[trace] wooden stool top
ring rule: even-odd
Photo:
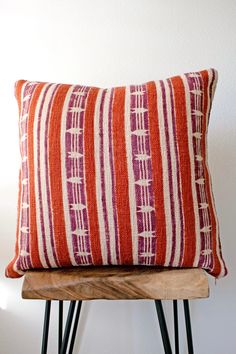
[[[209,296],[209,289],[207,275],[202,269],[171,269],[151,267],[135,266],[104,266],[102,267],[82,267],[31,271],[27,271],[25,277],[22,290],[22,298],[27,299],[68,300],[82,300],[105,299],[115,300],[122,299],[161,299],[165,300],[205,298]]]

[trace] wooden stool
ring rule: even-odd
[[[59,300],[58,347],[58,354],[66,354],[69,346],[68,354],[72,354],[73,350],[82,302],[82,300],[88,300],[105,299],[109,300],[130,299],[153,299],[155,302],[164,348],[165,354],[171,354],[172,352],[167,328],[161,300],[173,300],[175,344],[175,353],[179,354],[178,315],[177,300],[183,300],[188,347],[189,354],[193,354],[193,346],[189,307],[188,299],[205,298],[209,296],[209,288],[206,273],[200,269],[159,269],[155,267],[149,267],[135,266],[130,267],[124,266],[107,266],[103,267],[81,267],[65,269],[30,271],[26,272],[21,296],[25,299],[42,299],[46,300],[42,346],[41,354],[46,354],[47,350],[49,323],[50,317],[51,300]],[[63,335],[63,300],[71,300],[70,304]],[[76,301],[78,301],[72,332],[71,331],[74,313],[76,305]]]

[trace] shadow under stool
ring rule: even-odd
[[[165,354],[172,354],[171,346],[164,313],[161,300],[173,300],[174,336],[175,354],[179,354],[178,304],[176,300],[183,300],[188,350],[189,354],[194,354],[189,305],[189,299],[205,298],[209,296],[209,287],[206,273],[201,269],[158,269],[157,267],[129,266],[104,266],[102,267],[81,267],[61,269],[41,270],[27,271],[25,277],[22,290],[22,297],[25,299],[40,299],[46,300],[43,331],[41,354],[47,354],[49,326],[50,319],[51,301],[58,300],[58,354],[72,354],[83,300],[94,300],[99,299],[116,300],[125,299],[129,300],[146,299],[153,299],[155,303],[163,344]],[[65,325],[63,327],[63,301],[70,300],[70,304]]]

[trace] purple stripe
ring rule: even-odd
[[[72,150],[72,141],[71,143],[72,136],[73,135],[66,131],[69,129],[72,128],[72,118],[73,114],[68,110],[75,105],[75,98],[72,92],[72,94],[69,101],[66,119],[66,130],[64,133],[65,134],[65,138],[66,152],[65,156],[66,172],[66,179],[70,178],[73,174],[71,172],[73,168],[73,159],[69,157],[69,152],[73,151]],[[74,203],[73,194],[72,184],[68,183],[67,184],[67,191],[68,203],[69,205]],[[70,215],[71,227],[73,231],[76,227],[76,213],[72,210],[69,211]],[[78,250],[77,248],[75,249],[78,240],[73,238],[73,249],[74,253],[79,251]],[[77,90],[81,87],[77,86],[76,85],[73,91],[79,91]],[[80,153],[81,153],[78,149],[76,150]]]
[[[135,130],[144,129],[148,131],[148,112],[141,113],[135,113],[133,109],[140,108],[147,108],[147,96],[146,87],[144,86],[130,86],[130,107],[131,111],[130,116],[130,121],[131,131],[134,132]],[[151,165],[149,160],[144,161],[140,161],[135,158],[135,155],[144,153],[150,156],[150,144],[148,135],[141,137],[132,134],[131,137],[132,157],[133,165],[134,180],[137,181],[141,179],[151,179]],[[154,207],[153,193],[152,186],[145,187],[135,184],[135,192],[137,207],[136,216],[137,214],[137,225],[138,235],[145,231],[155,231],[155,214],[154,210],[143,214],[138,207],[144,204],[143,199],[146,190],[147,200],[149,196],[149,206]],[[151,237],[146,237],[138,236],[138,264],[154,264],[155,260],[155,255],[142,257],[141,253],[146,252],[150,252],[151,255],[155,249],[155,239]],[[136,91],[144,91],[140,98],[140,96],[133,93]],[[149,221],[149,214],[151,219],[151,225]],[[142,104],[140,99],[142,96]],[[145,222],[142,221],[144,217]],[[142,121],[140,118],[142,115]]]
[[[183,260],[184,244],[184,235],[183,216],[183,212],[182,199],[180,185],[181,184],[180,179],[180,160],[178,151],[177,146],[176,124],[176,114],[175,116],[173,89],[170,79],[167,80],[170,90],[171,105],[172,125],[173,128],[174,146],[176,158],[177,181],[178,193],[178,199],[180,211],[180,224],[181,230],[180,251],[180,255],[179,262],[177,266],[181,266],[181,260]],[[172,252],[171,257],[171,265],[173,265],[174,256],[174,252]]]
[[[112,132],[112,112],[114,93],[114,89],[111,89],[111,93],[109,105],[108,122],[109,145],[109,159],[111,172],[112,190],[112,195],[113,215],[115,234],[115,240],[116,256],[117,264],[120,264],[121,260],[120,259],[119,240],[118,231],[118,224],[116,204],[115,182],[114,159],[113,153]]]
[[[212,105],[213,93],[213,84],[216,78],[215,71],[211,69],[208,71],[208,80],[210,80],[209,73],[209,71],[212,73],[212,78],[210,84],[208,81],[209,92],[209,96],[207,101],[209,105],[208,115],[205,117],[206,125],[206,138],[205,136],[206,141],[205,148],[206,149],[204,152],[206,157],[207,153],[207,132],[209,121],[210,113]],[[214,265],[213,252],[211,254],[207,256],[207,263],[206,265],[208,269],[212,269]],[[213,242],[212,237],[208,237],[208,242],[209,246],[206,248],[213,250]],[[207,207],[207,209],[209,224],[211,224],[211,213],[210,215],[209,210]],[[204,113],[204,102],[202,98],[202,110]],[[200,75],[201,85],[203,88],[203,83],[202,78]],[[205,196],[207,200],[207,192],[205,189]],[[214,204],[214,198],[212,195],[213,201]],[[202,170],[205,171],[205,170],[206,169]],[[209,178],[210,180],[210,175]],[[217,224],[217,219],[216,222]],[[199,264],[200,266],[200,261]]]
[[[175,253],[176,235],[176,226],[175,222],[174,203],[173,189],[172,172],[171,160],[170,143],[169,133],[168,120],[167,113],[166,94],[164,84],[162,80],[160,82],[162,94],[163,102],[163,113],[164,117],[165,135],[166,137],[167,155],[168,171],[170,195],[171,213],[172,233],[172,247],[175,249],[171,251]],[[171,261],[170,260],[169,266],[171,265]]]
[[[196,119],[198,119],[193,113],[192,115],[193,110],[198,110],[202,111],[203,107],[202,94],[200,97],[200,104],[195,103],[195,96],[192,92],[190,95],[190,103],[191,117],[192,131],[194,132],[198,132],[202,133],[203,132],[202,128],[202,124],[200,124],[200,131],[197,127],[196,123]],[[196,160],[195,156],[198,155],[202,155],[202,150],[198,151],[198,146],[199,140],[193,137],[192,139],[194,155],[194,172],[195,176],[194,177],[196,181],[199,178],[203,177],[199,170],[199,166],[200,168],[202,164],[202,162]],[[195,87],[200,85],[199,89],[203,91],[203,86],[201,81],[199,85],[199,82],[196,80],[200,80],[200,75],[197,79],[194,77],[190,77],[186,75],[189,88],[190,91],[197,88]],[[200,204],[200,202],[204,202],[205,201],[201,200],[200,187],[199,185],[195,183],[195,184],[197,199],[198,208],[199,208]],[[198,210],[199,218],[200,230],[204,225],[203,214],[201,209],[199,209]],[[204,240],[202,236],[201,245],[201,249],[204,248],[204,243],[203,245]],[[202,146],[202,144],[199,145]]]
[[[136,95],[132,94],[139,89],[140,91],[139,86],[135,86],[131,85],[130,88],[130,111],[131,109],[130,118],[130,128],[132,132],[140,128],[139,127],[136,121],[137,115],[132,111],[139,106],[138,104]],[[143,177],[139,174],[140,168],[140,162],[135,159],[135,155],[140,154],[138,143],[138,137],[132,133],[131,138],[132,156],[134,180],[137,181]],[[137,226],[138,234],[142,233],[145,229],[143,223],[143,216],[138,207],[142,204],[141,187],[136,184],[135,185],[136,208]],[[145,249],[145,238],[141,237],[138,237],[138,264],[145,264],[145,257],[141,257],[140,253]]]
[[[46,191],[48,210],[48,214],[50,233],[50,241],[52,249],[53,256],[56,264],[58,265],[56,266],[60,266],[60,265],[57,254],[56,253],[56,248],[54,240],[53,230],[53,226],[52,222],[53,218],[53,213],[51,207],[50,189],[49,172],[49,151],[48,146],[49,126],[49,121],[51,106],[56,92],[59,86],[60,85],[56,85],[51,95],[51,97],[48,105],[47,114],[45,122],[45,138],[44,142],[45,154],[45,167]],[[51,85],[47,88],[49,89],[52,85]]]
[[[202,101],[203,94],[199,98],[200,104],[198,104],[195,95],[192,93],[190,93],[190,104],[191,116],[192,132],[198,132],[203,133],[202,124],[199,124],[200,128],[197,128],[196,120],[199,118],[193,113],[194,110],[198,110],[202,112],[203,106],[203,99]],[[202,155],[202,150],[198,151],[198,146],[199,140],[193,137],[192,140],[194,155],[194,171],[195,177],[194,175],[195,180],[204,176],[200,173],[199,168],[203,162],[196,161],[195,155]],[[192,77],[187,74],[186,75],[188,86],[190,91],[197,88],[203,91],[203,82],[198,80],[202,79],[199,74],[197,78],[196,77]],[[200,203],[207,200],[202,200],[200,192],[200,187],[196,182],[195,187],[196,191],[197,199],[199,222],[200,229],[204,227],[204,221],[203,210],[199,209]],[[204,233],[200,233],[200,248],[201,250],[205,248],[205,238]],[[204,262],[205,258],[204,256],[200,254],[198,266],[202,266]],[[202,146],[202,144],[199,145]]]
[[[77,185],[80,191],[80,196],[82,204],[86,205],[86,208],[80,212],[80,217],[81,225],[83,223],[86,230],[88,229],[87,236],[81,238],[83,245],[83,250],[88,253],[86,264],[92,264],[91,248],[90,244],[89,227],[88,216],[86,196],[85,185],[85,176],[84,153],[84,128],[85,114],[83,111],[80,115],[79,120],[76,125],[81,129],[82,133],[76,136],[77,144],[75,145],[79,146],[80,151],[82,151],[83,157],[76,161],[77,166],[77,170],[81,179],[81,184]],[[84,87],[84,95],[81,97],[77,97],[77,101],[81,103],[80,106],[85,110],[86,99],[89,91],[89,87]]]
[[[70,158],[68,152],[75,151],[83,155],[84,153],[84,149],[83,134],[75,135],[69,132],[65,132],[66,150],[66,165],[67,179],[71,177],[78,177],[82,179],[80,184],[75,184],[67,181],[67,186],[68,204],[75,204],[80,203],[86,206],[86,200],[84,188],[84,157],[76,158]],[[73,252],[77,264],[91,264],[92,260],[90,248],[88,229],[88,222],[87,209],[85,208],[80,211],[69,210],[71,225]],[[84,125],[84,112],[70,112],[70,108],[75,107],[85,108],[85,102],[89,88],[84,89],[84,86],[75,86],[70,98],[66,120],[66,130],[73,128],[83,129]],[[87,236],[77,236],[72,232],[78,227],[83,227],[87,230]],[[84,96],[79,96],[75,95],[75,92],[80,92],[84,92]],[[88,254],[87,256],[79,255],[78,252],[84,252]],[[74,200],[73,194],[75,194],[75,198]]]
[[[204,213],[206,219],[208,219],[210,224],[210,217],[208,208],[206,209],[199,209],[201,202],[207,202],[206,197],[207,197],[206,190],[204,185],[198,185],[197,183],[195,184],[196,188],[198,210],[200,229],[206,226],[204,219]],[[190,77],[186,74],[189,90],[197,89],[204,91],[203,82],[201,76],[195,77]],[[196,96],[192,93],[190,98],[191,108],[191,112],[194,110],[198,110],[202,112],[204,107],[203,95],[195,97]],[[206,117],[199,118],[193,114],[191,116],[192,132],[198,132],[203,133],[202,119],[206,119]],[[203,266],[207,256],[202,255],[201,250],[212,247],[212,244],[210,247],[206,246],[205,239],[205,233],[200,233],[200,254],[198,264],[199,268]],[[197,161],[194,157],[194,161],[195,181],[199,178],[205,178],[203,166],[201,161]],[[198,140],[193,137],[193,142],[194,156],[199,155],[203,156],[202,143],[200,143],[200,150],[198,150]],[[197,128],[196,121],[199,120],[200,124],[199,123],[200,128]],[[205,196],[205,199],[202,198],[201,188]],[[202,137],[203,140],[206,137]],[[213,259],[210,261],[213,262]],[[199,172],[202,171],[202,173]]]
[[[147,160],[142,163],[146,164],[146,169],[147,179],[151,180],[149,187],[146,187],[149,201],[149,205],[154,208],[155,208],[154,201],[153,178],[152,173],[152,167],[151,158]],[[151,156],[150,129],[149,131],[149,113],[148,111],[144,113],[144,127],[148,132],[148,133],[145,138],[145,151],[148,156]],[[147,239],[150,243],[150,252],[155,255],[149,258],[149,264],[154,265],[155,263],[157,241],[156,237],[152,237]],[[153,210],[150,214],[151,224],[148,217],[148,230],[153,231],[153,235],[155,235],[156,227],[156,223],[155,210]],[[148,96],[147,85],[142,85],[142,90],[144,91],[143,98],[143,107],[147,109],[148,109]]]
[[[103,135],[104,137],[103,130],[103,116],[104,104],[105,96],[107,92],[106,90],[103,90],[100,107],[99,125],[100,141],[100,159],[101,179],[101,187],[102,201],[103,213],[105,228],[105,233],[107,248],[108,264],[112,264],[111,256],[110,243],[110,239],[108,221],[107,213],[106,198],[105,182],[104,161],[104,140]]]

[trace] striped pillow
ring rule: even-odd
[[[211,184],[207,163],[207,130],[210,110],[217,80],[217,72],[211,69],[199,72],[193,72],[168,79],[137,85],[107,89],[74,85],[21,81],[16,82],[16,93],[20,114],[20,142],[21,160],[16,251],[15,257],[8,266],[6,273],[8,277],[20,277],[26,269],[66,267],[84,265],[153,265],[168,267],[202,267],[215,277],[225,276],[227,272],[221,253],[218,224],[216,216]]]

